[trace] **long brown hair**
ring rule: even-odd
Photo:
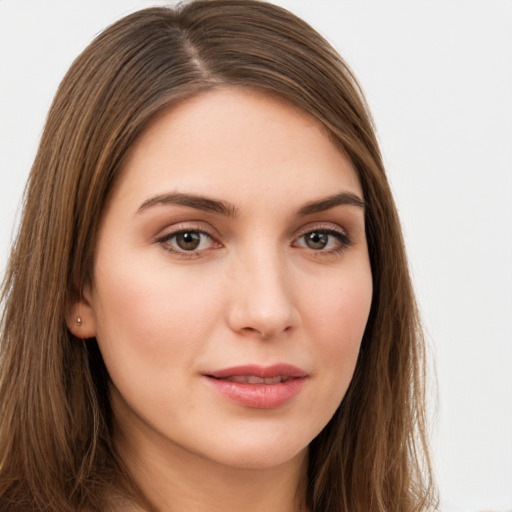
[[[366,226],[374,287],[373,302],[353,380],[344,399],[331,421],[310,445],[307,506],[311,512],[409,512],[430,509],[434,501],[425,430],[424,387],[424,347],[398,219],[369,114],[361,91],[349,68],[324,39],[307,24],[282,8],[255,0],[201,0],[176,8],[159,7],[143,10],[123,18],[100,34],[72,65],[54,99],[27,186],[22,221],[4,281],[2,299],[0,401],[0,504],[2,510],[65,511],[110,511],[112,496],[127,496],[150,508],[123,465],[112,441],[112,421],[108,393],[108,376],[95,341],[74,338],[65,325],[66,308],[76,298],[77,286],[90,282],[97,231],[107,197],[128,148],[158,112],[184,99],[222,85],[249,87],[283,98],[315,117],[351,160],[358,173],[367,205]]]

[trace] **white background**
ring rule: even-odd
[[[512,510],[512,0],[411,0],[407,1],[369,0],[278,0],[280,4],[301,15],[329,39],[355,71],[362,84],[375,117],[382,149],[404,227],[412,270],[431,349],[436,365],[439,395],[437,409],[432,405],[432,438],[436,468],[444,511]],[[24,185],[53,94],[72,60],[100,30],[123,14],[158,3],[140,0],[0,0],[0,267],[4,267]],[[433,379],[430,393],[433,405],[436,395]]]

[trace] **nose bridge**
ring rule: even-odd
[[[271,240],[261,239],[237,257],[230,318],[232,328],[238,332],[255,333],[264,338],[269,338],[290,330],[297,322],[297,313],[295,309],[291,271],[285,256]]]

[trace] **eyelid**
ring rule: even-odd
[[[316,230],[320,231],[333,232],[337,233],[343,236],[349,237],[349,234],[346,229],[342,228],[339,224],[332,222],[325,222],[322,221],[318,222],[312,222],[305,225],[296,230],[293,236],[294,239],[300,238],[303,235]]]
[[[179,222],[175,224],[169,225],[164,228],[155,236],[155,240],[175,234],[186,231],[197,231],[208,235],[213,238],[218,238],[219,236],[216,231],[208,224],[202,221],[186,221],[184,222]]]

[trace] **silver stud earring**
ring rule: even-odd
[[[79,315],[79,317],[77,317],[76,322],[79,327],[82,325],[82,319]]]

